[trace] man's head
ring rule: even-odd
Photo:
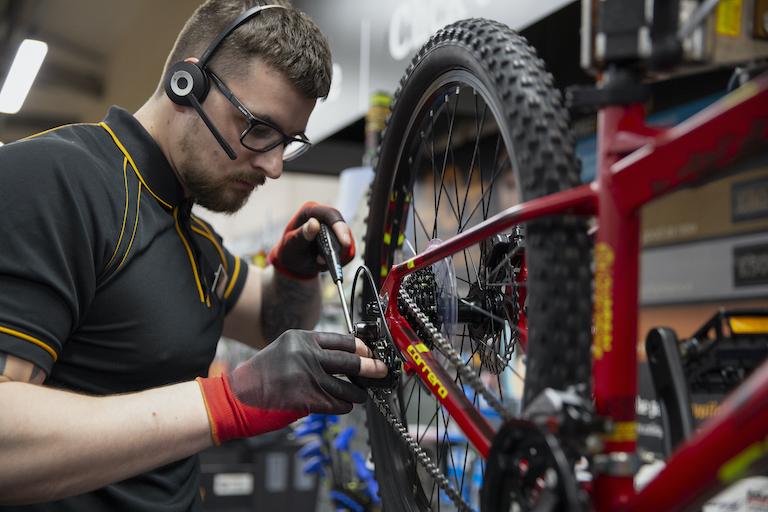
[[[276,178],[282,173],[283,144],[261,144],[258,137],[264,132],[267,141],[301,140],[309,116],[317,99],[326,97],[330,88],[331,60],[327,41],[313,22],[286,2],[279,0],[271,3],[286,6],[262,11],[248,20],[223,40],[204,67],[212,85],[202,104],[202,108],[235,154],[230,160],[193,107],[171,104],[173,112],[163,130],[169,130],[161,138],[165,153],[187,191],[199,204],[216,211],[234,212],[242,206],[255,185],[262,184],[267,177]],[[239,16],[259,3],[245,0],[208,0],[198,8],[183,28],[167,61],[163,76],[166,81],[169,68],[179,61],[196,61],[215,39]],[[169,102],[162,82],[155,96],[157,100]],[[241,136],[250,127],[248,137]]]

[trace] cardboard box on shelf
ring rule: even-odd
[[[652,202],[642,210],[642,223],[641,240],[644,247],[648,248],[731,236],[753,232],[768,231],[768,163],[756,168],[693,188],[678,191]]]

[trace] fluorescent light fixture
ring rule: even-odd
[[[35,79],[48,50],[47,44],[41,41],[26,39],[21,43],[0,94],[0,113],[15,114],[20,110]]]

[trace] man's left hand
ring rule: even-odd
[[[316,277],[318,272],[327,270],[327,266],[319,251],[318,245],[315,239],[320,230],[320,223],[330,226],[341,244],[340,259],[341,264],[345,265],[354,257],[355,251],[354,240],[350,229],[339,212],[332,207],[312,202],[306,202],[289,222],[280,241],[272,248],[267,260],[281,273],[295,279],[307,280]]]

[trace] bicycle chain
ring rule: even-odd
[[[402,285],[399,291],[399,297],[406,305],[410,313],[438,350],[447,358],[449,363],[455,367],[463,381],[484,398],[490,407],[505,421],[512,417],[509,413],[495,396],[487,390],[478,376],[464,364],[459,354],[415,303]],[[391,410],[385,396],[392,391],[388,390],[368,389],[369,395],[379,411],[399,436],[418,462],[429,474],[437,484],[456,505],[461,512],[474,512],[472,508],[463,498],[453,485],[419,444],[408,432],[408,430]]]
[[[377,391],[369,388],[369,395],[376,405],[379,411],[393,428],[401,437],[407,448],[411,451],[417,462],[421,464],[434,480],[437,484],[456,505],[460,512],[474,512],[470,505],[463,499],[461,495],[451,483],[439,469],[435,463],[419,444],[408,432],[407,428],[403,426],[402,422],[393,414],[385,398],[382,398]]]

